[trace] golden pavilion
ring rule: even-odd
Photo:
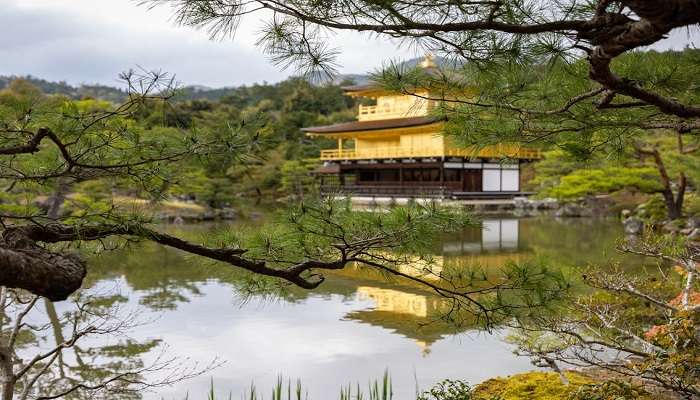
[[[320,157],[324,164],[317,171],[324,192],[364,196],[468,198],[506,198],[525,194],[521,190],[521,164],[539,158],[540,154],[538,150],[503,144],[478,149],[458,147],[442,134],[444,122],[430,113],[438,103],[427,89],[413,95],[388,92],[372,85],[357,85],[342,88],[349,97],[370,99],[371,105],[359,105],[357,121],[324,126],[308,127],[302,130],[309,136],[337,139],[337,148],[321,151]],[[420,66],[427,69],[436,68],[432,57],[427,57]]]

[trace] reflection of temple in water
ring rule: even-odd
[[[359,300],[370,300],[375,303],[374,308],[350,312],[346,315],[347,319],[362,322],[392,330],[415,341],[425,355],[430,352],[430,346],[445,335],[457,333],[460,329],[439,318],[448,309],[448,303],[431,292],[425,291],[418,287],[377,282],[377,286],[366,284],[357,287],[356,293]],[[441,247],[436,248],[436,254],[430,264],[421,259],[402,266],[398,269],[407,274],[429,280],[438,280],[443,272],[444,267],[459,268],[480,267],[486,269],[496,269],[510,262],[523,261],[530,253],[520,245],[520,224],[518,219],[488,219],[482,221],[481,226],[468,229],[441,239]]]
[[[429,317],[429,309],[435,309],[439,300],[435,299],[429,299],[425,296],[390,289],[386,289],[366,286],[360,286],[357,290],[358,300],[372,300],[376,302],[375,309],[377,310],[402,314],[408,314],[423,318]]]
[[[453,266],[480,266],[486,268],[491,268],[503,266],[508,262],[520,262],[526,258],[529,252],[520,242],[520,221],[516,218],[511,219],[484,219],[480,227],[465,230],[459,234],[449,236],[442,241],[443,264]]]
[[[518,219],[486,219],[482,221],[480,229],[476,228],[468,229],[455,236],[451,235],[443,241],[442,253],[447,256],[452,255],[477,254],[487,252],[493,252],[504,251],[511,252],[519,250],[520,245],[519,236],[520,224]]]
[[[448,324],[438,320],[442,310],[445,306],[444,300],[432,295],[413,293],[401,290],[367,286],[358,286],[357,291],[357,298],[364,301],[371,300],[376,304],[372,309],[354,311],[345,315],[346,319],[358,321],[392,330],[415,341],[420,348],[423,354],[428,354],[430,350],[430,345],[440,339],[446,334],[455,333],[456,329]]]

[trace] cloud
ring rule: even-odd
[[[687,27],[677,28],[668,33],[667,38],[666,38],[659,41],[650,46],[650,48],[661,51],[670,49],[677,50],[681,50],[687,47],[697,47],[699,43],[700,35],[699,36],[700,30],[694,26],[692,27]]]
[[[233,40],[211,41],[206,33],[186,27],[174,26],[168,8],[149,9],[138,6],[136,0],[0,0],[0,74],[31,75],[51,80],[65,80],[71,83],[91,83],[116,84],[119,73],[137,66],[174,73],[183,84],[201,84],[215,87],[239,85],[265,81],[275,82],[283,79],[294,71],[282,71],[270,63],[255,42],[260,26],[259,16],[244,21]],[[423,55],[418,50],[399,46],[397,42],[352,32],[342,32],[332,35],[331,40],[342,51],[338,60],[342,73],[363,73],[374,70],[390,59],[405,59]],[[679,30],[673,31],[670,38],[654,45],[655,49],[682,48],[696,38],[698,31]]]
[[[93,19],[89,14],[72,13],[69,6],[62,10],[42,7],[26,8],[10,5],[4,7],[0,17],[0,74],[28,74],[52,80],[66,80],[72,83],[114,83],[119,73],[137,65],[152,69],[160,69],[177,74],[179,80],[188,83],[199,83],[213,86],[236,85],[264,80],[273,81],[283,79],[287,74],[270,65],[258,50],[241,42],[212,42],[202,33],[172,26],[166,18],[154,16],[143,25],[134,24],[124,12],[112,14],[111,18],[102,17]],[[133,13],[148,13],[144,8],[129,10]]]
[[[65,80],[71,83],[98,83],[115,84],[118,74],[138,65],[148,69],[157,69],[176,74],[179,81],[188,84],[201,84],[215,87],[239,85],[265,81],[274,82],[283,79],[294,71],[283,71],[270,63],[255,43],[259,22],[255,19],[246,21],[231,40],[211,41],[205,32],[174,25],[167,9],[148,10],[129,0],[0,0],[3,10],[0,14],[0,74],[32,75],[51,80]],[[363,73],[375,69],[388,56],[408,53],[396,49],[395,45],[386,40],[357,39],[361,35],[344,33],[335,36],[344,51],[339,60],[343,72]]]

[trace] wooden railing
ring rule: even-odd
[[[340,149],[322,150],[320,156],[321,160],[346,160],[369,159],[404,158],[447,157],[500,158],[533,159],[537,159],[541,158],[541,154],[540,150],[520,147],[515,145],[493,145],[481,149],[471,148],[462,149],[454,148],[443,149],[420,148],[405,148],[397,146],[393,147],[377,148],[356,150]]]
[[[327,184],[320,187],[321,194],[325,196],[341,196],[348,195],[374,197],[400,197],[433,198],[453,198],[476,199],[487,199],[510,198],[517,196],[529,196],[534,193],[528,192],[520,192],[516,191],[508,192],[464,192],[444,185],[426,186],[409,186],[387,185],[339,185]]]
[[[377,105],[367,106],[359,105],[358,116],[358,121],[365,121],[389,119],[423,116],[427,116],[427,108],[416,105],[410,107],[392,107],[388,105],[383,105],[381,106]]]
[[[441,186],[405,186],[383,185],[347,185],[343,186],[331,185],[325,185],[321,187],[321,194],[326,195],[346,195],[348,194],[375,197],[380,196],[394,196],[417,197],[445,197],[450,193],[448,188]]]

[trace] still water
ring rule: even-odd
[[[416,388],[425,389],[446,377],[477,383],[491,377],[533,370],[528,359],[516,357],[503,337],[507,332],[497,332],[491,335],[475,330],[458,331],[445,324],[432,322],[441,300],[430,292],[401,282],[369,277],[358,272],[334,275],[315,291],[292,290],[273,296],[242,294],[244,276],[224,266],[206,263],[176,251],[148,244],[144,244],[103,254],[92,261],[88,281],[92,291],[115,291],[123,307],[138,310],[139,318],[148,322],[132,330],[131,337],[141,342],[157,341],[168,346],[167,355],[181,357],[205,365],[215,359],[224,364],[204,375],[144,394],[145,399],[183,399],[188,392],[191,399],[205,398],[212,381],[221,398],[238,398],[253,382],[267,397],[278,376],[301,380],[311,399],[336,399],[341,386],[357,382],[366,387],[368,379],[379,379],[385,370],[390,371],[396,399],[415,399]],[[437,241],[436,254],[446,262],[473,263],[489,268],[498,268],[510,260],[545,259],[558,268],[617,262],[634,264],[639,261],[616,254],[614,247],[622,232],[618,221],[601,219],[506,218],[486,217],[482,225]],[[217,230],[216,226],[182,227],[187,232]],[[138,356],[148,361],[156,356],[142,347]]]

